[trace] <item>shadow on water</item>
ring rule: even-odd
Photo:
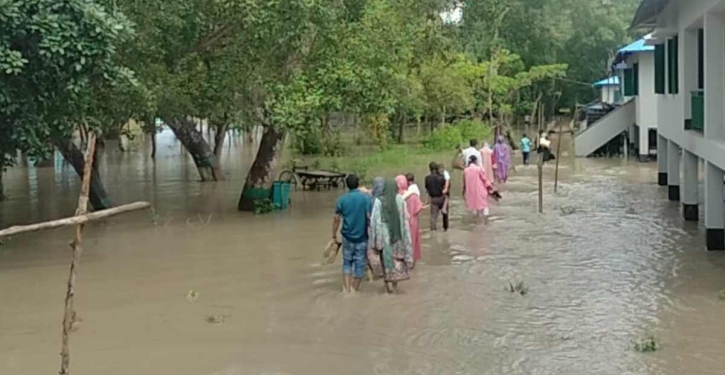
[[[223,163],[230,176],[226,183],[199,184],[193,164],[169,134],[163,133],[157,163],[151,163],[143,152],[120,154],[109,148],[100,161],[106,185],[117,202],[151,199],[159,212],[159,225],[154,227],[148,213],[136,213],[89,226],[76,304],[83,321],[73,336],[72,368],[78,374],[176,374],[183,375],[320,374],[400,374],[721,374],[725,347],[725,305],[716,295],[725,285],[725,257],[703,251],[702,227],[682,224],[677,204],[666,201],[666,192],[655,185],[656,165],[606,160],[580,160],[563,164],[559,194],[552,194],[553,166],[546,166],[545,215],[536,214],[536,168],[519,167],[504,191],[504,200],[492,208],[494,216],[488,226],[474,224],[465,213],[459,197],[454,197],[450,232],[423,233],[424,260],[398,297],[385,296],[380,284],[364,284],[362,292],[351,298],[340,295],[340,266],[321,266],[321,253],[328,236],[334,201],[343,191],[295,193],[291,211],[254,218],[234,211],[252,149],[236,139],[226,151]],[[69,229],[62,229],[14,238],[0,249],[0,374],[49,374],[57,369],[61,310],[67,271]],[[51,168],[11,169],[5,181],[12,199],[0,205],[0,220],[3,226],[62,217],[74,211],[78,180],[62,162]],[[663,348],[655,353],[641,354],[632,349],[633,342],[649,332],[661,339]],[[507,286],[520,281],[526,284],[527,294],[509,293]],[[187,299],[190,289],[199,293],[197,299]]]

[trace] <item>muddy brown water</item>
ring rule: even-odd
[[[564,163],[559,195],[552,195],[552,166],[546,168],[545,215],[536,215],[536,169],[518,167],[504,193],[504,200],[493,208],[494,219],[487,227],[474,224],[465,214],[458,198],[453,201],[452,229],[447,233],[423,233],[424,262],[396,297],[385,296],[380,283],[365,283],[361,292],[351,298],[340,295],[340,265],[321,266],[321,251],[328,237],[334,201],[343,191],[294,193],[291,211],[256,217],[235,212],[245,162],[252,151],[235,141],[224,155],[230,181],[214,184],[199,184],[192,164],[167,132],[161,136],[158,162],[152,164],[141,152],[120,154],[109,148],[101,160],[105,182],[115,201],[152,200],[159,216],[154,226],[149,213],[135,213],[87,226],[76,306],[82,321],[72,336],[72,374],[165,374],[188,375],[321,374],[722,374],[725,370],[725,302],[717,299],[718,290],[725,288],[725,254],[704,252],[702,227],[682,223],[677,205],[666,200],[666,191],[656,186],[656,165],[614,160],[580,160]],[[0,248],[0,374],[29,375],[58,373],[60,326],[69,257],[70,228],[15,237]],[[52,219],[72,214],[79,183],[68,167],[61,163],[49,168],[13,168],[5,178],[11,200],[0,204],[1,226]],[[645,355],[634,351],[632,342],[653,333],[662,343],[662,350]],[[530,290],[525,297],[505,290],[507,283],[523,281]],[[200,294],[192,303],[185,296],[192,289]],[[208,323],[210,316],[222,323]]]

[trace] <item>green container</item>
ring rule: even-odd
[[[704,94],[702,90],[696,90],[691,93],[691,101],[692,123],[692,130],[700,131],[700,132],[704,131]]]
[[[273,185],[272,194],[272,202],[276,210],[286,210],[289,206],[290,202],[291,184],[287,182],[275,181]]]

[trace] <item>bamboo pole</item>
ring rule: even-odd
[[[78,264],[82,253],[82,235],[84,224],[76,225],[74,239],[70,245],[73,251],[67,287],[63,320],[61,359],[60,375],[69,375],[70,358],[69,337],[76,315],[74,308],[74,300],[77,271]],[[87,211],[88,201],[92,168],[96,144],[96,137],[95,133],[90,133],[88,139],[88,147],[86,151],[83,178],[76,212],[76,216],[86,215]]]
[[[79,225],[129,212],[135,211],[151,207],[151,204],[147,202],[136,202],[105,210],[67,218],[34,224],[18,226],[14,226],[0,231],[0,238],[9,237],[14,235],[66,226]]]
[[[554,188],[554,193],[557,193],[558,187],[558,177],[560,157],[560,151],[562,140],[562,133],[563,135],[562,127],[563,123],[560,121],[559,128],[559,136],[557,148],[556,159],[555,179]],[[571,134],[571,139],[574,139],[574,126],[576,126],[576,122],[578,117],[579,111],[578,106],[574,112],[574,116],[571,121],[569,126],[570,130],[569,132],[566,132]]]
[[[560,120],[559,127],[559,135],[557,144],[556,159],[555,174],[554,189],[554,193],[557,193],[558,187],[559,164],[560,160],[560,152],[562,140],[562,123]]]
[[[543,213],[543,157],[544,153],[542,152],[538,154],[538,160],[537,164],[538,172],[538,213],[541,214]]]

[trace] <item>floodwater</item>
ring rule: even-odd
[[[142,211],[88,225],[85,232],[83,257],[79,273],[76,306],[82,321],[71,337],[71,369],[73,374],[276,375],[303,374],[722,374],[725,360],[725,301],[718,300],[718,290],[725,288],[725,254],[705,252],[703,230],[696,224],[682,223],[677,204],[667,202],[665,190],[656,186],[656,165],[616,160],[580,160],[563,163],[558,195],[552,192],[553,167],[546,166],[545,215],[536,214],[536,169],[517,167],[489,226],[476,225],[464,214],[459,198],[453,201],[452,229],[447,233],[424,233],[423,262],[397,296],[385,296],[381,283],[366,283],[356,296],[341,295],[339,265],[321,266],[321,253],[329,235],[334,199],[343,192],[295,192],[291,211],[256,217],[234,211],[252,149],[234,139],[223,159],[230,181],[213,184],[199,184],[193,165],[169,133],[163,133],[155,165],[141,152],[120,153],[110,146],[100,161],[106,186],[117,203],[151,200],[158,216]],[[51,374],[59,369],[60,328],[70,252],[71,227],[11,238],[0,249],[0,374],[26,375]],[[13,168],[4,179],[11,200],[0,204],[1,227],[68,216],[73,214],[79,182],[68,167],[57,161],[55,168]],[[633,351],[633,341],[653,334],[663,346],[649,355]],[[507,286],[522,281],[529,290],[524,296],[507,291]],[[191,289],[199,293],[195,301],[185,298]]]

